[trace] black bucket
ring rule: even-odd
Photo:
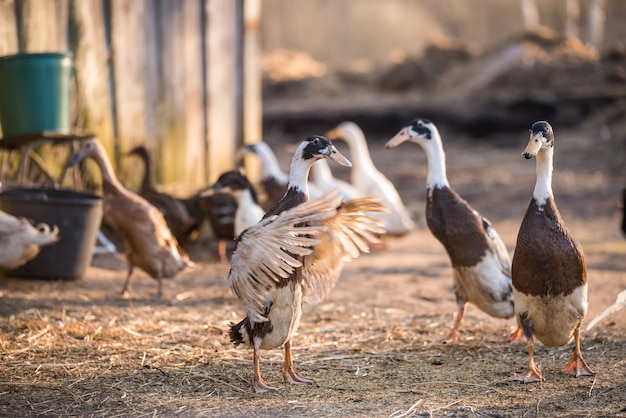
[[[5,273],[10,276],[19,277],[54,279],[72,279],[81,277],[91,262],[95,241],[102,217],[102,200],[100,196],[71,190],[49,189],[16,188],[0,191],[0,209],[12,215],[29,219],[35,224],[42,223],[48,224],[51,228],[56,225],[59,229],[59,239],[56,243],[42,247],[40,252],[35,258],[24,265]]]

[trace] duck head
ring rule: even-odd
[[[340,153],[330,140],[323,136],[313,135],[304,140],[296,150],[295,157],[307,161],[313,162],[322,158],[326,158],[334,161],[341,165],[348,167],[352,167],[352,164],[344,155]]]
[[[407,141],[416,143],[420,145],[425,145],[434,138],[438,134],[435,125],[429,120],[421,118],[416,118],[404,127],[392,138],[386,143],[385,147],[389,149],[394,148]]]
[[[79,150],[73,154],[70,158],[67,163],[67,167],[70,167],[89,157],[94,157],[99,154],[101,145],[94,140],[88,140],[81,143]]]
[[[521,155],[526,159],[530,159],[534,157],[543,149],[552,148],[554,144],[554,135],[552,127],[548,122],[542,121],[538,121],[533,124],[530,130],[530,138],[525,150]]]

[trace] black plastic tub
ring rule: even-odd
[[[0,209],[12,215],[27,218],[35,224],[42,223],[48,224],[52,228],[55,224],[59,229],[59,239],[56,243],[42,247],[40,253],[33,259],[22,266],[4,273],[9,276],[20,277],[54,279],[73,279],[82,277],[86,269],[90,265],[97,233],[102,219],[102,200],[100,196],[71,190],[57,189],[27,188],[13,188],[0,192]]]

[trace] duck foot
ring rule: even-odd
[[[566,367],[562,370],[565,374],[576,377],[583,375],[586,376],[592,376],[596,374],[594,373],[586,363],[580,354],[581,353],[574,353],[573,357]]]
[[[278,388],[274,387],[270,385],[260,376],[255,376],[254,382],[254,386],[255,392],[259,394],[264,393],[275,391],[278,391]]]
[[[293,369],[293,367],[283,367],[284,373],[285,382],[292,384],[303,384],[314,385],[315,381],[311,379],[305,378],[298,375]]]
[[[525,384],[528,383],[533,383],[540,382],[544,380],[540,373],[539,369],[535,367],[529,369],[526,373],[509,377],[506,381],[518,381]]]
[[[517,343],[522,341],[523,339],[523,330],[521,326],[518,326],[518,328],[506,338],[511,343]]]

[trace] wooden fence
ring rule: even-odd
[[[23,52],[73,51],[77,77],[80,129],[95,133],[105,145],[121,178],[136,176],[129,161],[120,157],[136,145],[145,144],[151,151],[154,162],[153,179],[171,189],[189,191],[215,180],[219,173],[232,168],[235,150],[242,143],[258,141],[261,137],[261,103],[258,29],[260,16],[260,0],[0,0],[0,56]]]

